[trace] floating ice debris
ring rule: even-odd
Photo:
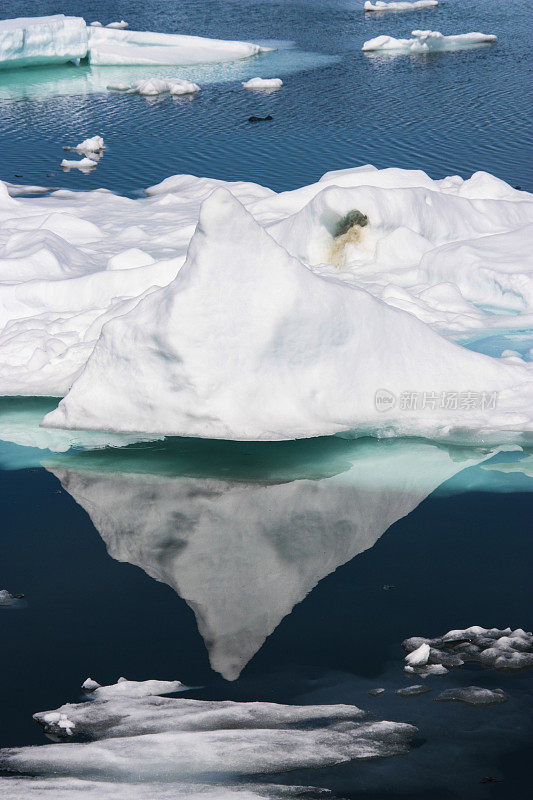
[[[473,706],[483,706],[496,705],[504,703],[510,698],[502,689],[495,689],[493,690],[476,686],[470,686],[445,690],[433,699],[436,701],[455,701],[464,703]]]
[[[476,625],[463,630],[453,630],[443,636],[432,639],[421,637],[411,637],[403,642],[403,647],[410,654],[424,644],[430,645],[429,664],[440,664],[448,668],[458,667],[467,662],[477,662],[484,666],[504,671],[509,670],[513,671],[533,666],[533,635],[521,629],[512,630],[508,628],[501,630],[495,628],[486,629]]]
[[[142,681],[131,681],[121,677],[116,684],[102,686],[88,677],[81,688],[90,691],[92,699],[103,700],[118,697],[136,698],[155,695],[162,695],[182,691],[186,687],[179,681],[150,680]]]
[[[74,168],[79,169],[82,171],[87,171],[94,168],[98,165],[98,161],[88,157],[85,157],[80,160],[74,160],[62,159],[60,166],[65,169],[72,169]]]
[[[48,731],[63,733],[54,729],[62,719],[79,741],[33,747],[13,748],[0,751],[0,769],[21,772],[57,780],[63,778],[119,781],[123,786],[143,784],[144,797],[160,797],[151,787],[161,781],[174,789],[174,797],[195,797],[183,791],[185,782],[209,774],[211,785],[241,783],[240,779],[248,776],[298,769],[326,767],[353,760],[392,756],[406,753],[417,730],[413,725],[372,719],[368,713],[350,705],[296,706],[258,702],[204,701],[152,697],[95,699],[79,704],[66,704],[55,710],[36,713],[33,718]],[[272,797],[279,798],[280,794],[273,790]]]
[[[5,608],[18,607],[25,604],[20,602],[24,596],[22,595],[12,595],[9,591],[5,590],[0,590],[0,609]]]
[[[477,32],[446,36],[436,31],[430,31],[412,30],[411,39],[397,39],[391,36],[381,35],[365,42],[362,49],[366,52],[379,51],[390,51],[414,54],[421,53],[453,51],[479,45],[496,43],[497,39],[496,35],[490,35]]]
[[[403,11],[418,10],[438,6],[438,0],[416,0],[413,2],[384,2],[381,0],[377,0],[373,3],[368,0],[364,4],[364,11],[373,12],[385,12],[389,11],[396,12]]]
[[[71,60],[83,58],[87,52],[88,39],[86,24],[82,18],[60,14],[46,17],[29,17],[0,20],[0,67],[17,67],[36,66],[45,64],[66,63]]]
[[[282,87],[283,83],[282,79],[278,78],[269,79],[259,78],[261,77],[256,77],[246,81],[241,84],[246,89],[278,89]]]
[[[43,426],[251,440],[279,440],[323,435],[356,429],[367,432],[384,429],[403,434],[433,436],[462,425],[473,431],[506,426],[513,417],[527,426],[533,382],[527,364],[510,365],[450,344],[411,315],[386,305],[360,289],[313,272],[273,238],[229,192],[219,188],[203,204],[184,268],[168,287],[141,300],[131,312],[106,324],[90,360],[57,410],[46,416]],[[406,409],[400,401],[382,408],[375,398],[384,376],[394,402],[411,387],[434,398],[422,409]],[[488,398],[498,392],[498,403],[460,409],[444,407],[437,401],[450,385],[454,390]],[[301,226],[293,215],[291,222],[292,246]],[[285,231],[270,229],[279,240]]]
[[[420,645],[417,649],[408,654],[405,658],[407,664],[412,667],[416,667],[425,666],[428,661],[430,650],[430,646],[424,643]]]
[[[385,688],[379,687],[380,688],[376,688],[369,690],[368,694],[372,696],[380,696],[384,694],[386,690]]]
[[[444,675],[448,673],[448,669],[440,664],[427,664],[424,666],[411,666],[407,664],[404,668],[404,671],[409,674],[415,674],[423,678],[427,677],[430,675]]]
[[[193,94],[200,91],[200,87],[196,84],[189,81],[176,79],[168,80],[153,78],[149,78],[140,81],[132,86],[127,88],[128,93],[133,94],[138,94],[146,96],[155,96],[169,92],[170,94],[175,95]],[[110,85],[109,88],[124,90],[124,84]]]
[[[409,697],[421,695],[426,693],[430,691],[429,687],[425,685],[418,684],[407,687],[404,687],[396,690],[396,694],[402,697]]]
[[[116,29],[120,30],[125,29],[129,27],[129,23],[123,20],[119,22],[114,22],[108,23],[105,27],[109,29]]]
[[[100,28],[103,27],[102,23],[98,21],[92,21],[89,26],[92,27],[96,27]]]
[[[75,150],[81,153],[92,154],[97,154],[105,149],[105,145],[103,137],[97,135],[90,138],[84,140],[76,146]]]
[[[46,733],[61,737],[68,736],[72,736],[75,728],[75,723],[68,718],[66,714],[59,712],[49,712],[44,714],[40,718],[40,722],[42,723]]]

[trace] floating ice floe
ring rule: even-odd
[[[107,87],[111,89],[126,91],[131,94],[139,94],[145,96],[155,96],[166,93],[176,96],[196,93],[200,91],[200,86],[192,82],[178,79],[169,79],[148,78],[138,82],[132,86],[127,87],[123,84]]]
[[[58,408],[44,419],[44,426],[253,440],[301,438],[354,430],[367,432],[386,429],[405,434],[437,435],[440,431],[467,426],[471,431],[498,428],[512,421],[530,428],[531,373],[525,365],[506,364],[455,346],[427,329],[415,317],[381,303],[367,292],[315,273],[274,240],[229,192],[218,189],[203,204],[184,268],[167,288],[144,299],[129,313],[107,323],[84,370]],[[487,398],[498,396],[498,407],[451,409],[439,405],[438,399],[451,385],[459,392],[471,392]],[[425,409],[406,409],[388,400],[403,397],[413,386],[434,399]],[[386,407],[380,406],[379,393],[386,375]]]
[[[75,148],[79,153],[94,154],[99,154],[105,149],[105,145],[103,137],[97,135],[90,138],[84,140],[80,143]]]
[[[122,677],[115,684],[104,686],[99,684],[91,678],[86,679],[82,686],[85,691],[89,692],[92,699],[103,700],[122,697],[131,698],[135,698],[168,694],[183,691],[186,687],[179,681],[154,680],[138,681],[132,681]]]
[[[186,392],[159,393],[158,404],[174,403],[154,420],[142,409],[142,379],[123,410],[118,387],[105,396],[106,412],[99,422],[97,404],[83,423],[115,426],[114,404],[123,424],[156,427],[163,433],[179,431],[207,436],[217,433],[211,412],[219,403],[219,436],[285,438],[345,430],[449,436],[459,426],[466,431],[527,430],[530,425],[531,366],[476,354],[449,342],[500,330],[524,329],[533,310],[532,258],[526,246],[533,220],[532,197],[480,172],[467,181],[454,177],[435,182],[422,172],[367,167],[331,173],[313,185],[279,195],[264,187],[176,175],[147,190],[148,197],[132,200],[106,192],[55,192],[52,197],[14,199],[5,188],[0,196],[0,394],[63,396],[83,369],[105,323],[120,315],[122,324],[138,323],[126,313],[137,305],[136,315],[147,312],[141,296],[169,285],[169,294],[154,301],[154,318],[169,334],[188,374]],[[238,202],[226,197],[210,198],[189,253],[186,271],[180,275],[202,205],[216,187],[225,187]],[[236,370],[235,403],[229,397],[233,384],[222,379],[220,354],[226,347]],[[195,303],[178,322],[160,311],[182,301],[182,288]],[[161,380],[173,382],[174,359],[156,357]],[[218,330],[190,349],[199,321]],[[237,367],[236,336],[247,354],[248,372]],[[139,342],[148,345],[152,322],[144,321]],[[204,297],[213,297],[214,315],[204,314]],[[139,266],[134,250],[148,254],[146,266]],[[311,315],[312,297],[321,298],[316,318]],[[200,382],[206,378],[211,397],[204,396]],[[377,411],[376,403],[384,398],[390,407]],[[210,425],[201,420],[209,404]],[[226,415],[239,416],[239,430]],[[93,384],[94,393],[106,393],[105,387]],[[130,420],[128,409],[140,403]]]
[[[21,595],[12,595],[8,590],[2,589],[4,590],[0,590],[0,609],[10,608],[17,607],[24,605],[21,601]]]
[[[450,701],[462,702],[472,706],[481,706],[498,705],[506,702],[510,698],[502,689],[489,689],[476,686],[453,688],[444,691],[434,698],[435,701],[443,702]]]
[[[98,21],[94,21],[89,24],[89,27],[96,27],[100,28],[103,27],[102,23]]]
[[[19,772],[39,777],[38,788],[46,787],[57,798],[65,780],[75,781],[73,789],[90,780],[96,781],[101,798],[102,787],[116,781],[122,788],[122,797],[238,799],[302,797],[302,788],[255,783],[248,788],[244,782],[252,776],[298,769],[321,768],[360,759],[387,757],[406,753],[417,729],[409,724],[377,720],[353,705],[322,705],[296,706],[258,702],[205,701],[147,697],[87,701],[80,704],[66,704],[54,711],[36,713],[34,717],[46,732],[63,740],[61,744],[5,749],[0,752],[0,768],[7,772]],[[18,786],[16,780],[2,776],[0,784],[6,791]],[[201,784],[208,774],[211,789]],[[32,787],[32,780],[26,780],[26,788]]]
[[[426,685],[421,684],[418,684],[407,687],[400,688],[396,690],[396,694],[402,697],[412,697],[421,695],[426,693],[430,691],[430,688]]]
[[[396,12],[415,10],[419,10],[428,8],[438,6],[438,0],[416,0],[413,2],[384,2],[381,0],[377,0],[373,3],[369,0],[364,3],[364,11],[371,12],[385,12],[389,11]]]
[[[439,32],[427,30],[412,30],[411,39],[397,39],[391,36],[381,35],[367,41],[363,44],[362,50],[366,52],[383,51],[391,51],[412,54],[436,52],[454,51],[485,44],[491,44],[497,42],[497,36],[475,32],[446,36]]]
[[[533,666],[533,634],[520,629],[512,630],[508,628],[501,630],[495,628],[486,629],[476,625],[463,630],[453,630],[443,636],[432,639],[421,637],[411,637],[403,642],[404,649],[410,654],[417,651],[424,644],[430,647],[428,660],[430,664],[440,664],[448,668],[460,667],[467,662],[476,662],[485,667],[503,671],[513,671]]]
[[[0,67],[17,67],[36,66],[45,64],[64,63],[82,58],[86,55],[88,40],[86,24],[82,18],[59,14],[45,17],[29,17],[0,20]]]
[[[108,23],[105,27],[109,29],[116,29],[121,30],[125,29],[129,27],[129,23],[123,20],[119,22],[114,22]]]
[[[62,159],[60,166],[65,169],[78,169],[82,171],[86,171],[92,169],[98,165],[98,161],[93,158],[85,157],[80,160],[74,160]]]
[[[246,89],[258,89],[265,90],[278,89],[282,87],[283,83],[282,79],[278,78],[266,79],[258,77],[247,80],[241,84]]]
[[[139,31],[123,30],[107,27],[89,28],[88,57],[91,64],[96,65],[182,65],[230,61],[254,56],[272,49],[250,43],[212,39],[200,37]]]

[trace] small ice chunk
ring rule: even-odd
[[[129,27],[129,23],[123,20],[122,19],[119,23],[118,21],[109,23],[105,26],[106,28],[122,30],[127,28]]]
[[[430,647],[428,643],[423,643],[415,650],[407,655],[405,658],[406,663],[412,667],[416,667],[425,666],[428,662],[430,651]]]
[[[168,84],[169,91],[171,95],[176,96],[196,93],[201,91],[200,86],[190,81],[175,79],[169,81]]]
[[[18,598],[12,595],[9,591],[4,589],[5,590],[0,590],[0,608],[5,608],[15,606],[18,604]]]
[[[368,694],[372,696],[380,696],[384,694],[386,690],[382,687],[377,687],[379,688],[374,688],[370,690],[369,690]]]
[[[242,82],[242,86],[246,89],[278,89],[282,87],[283,83],[282,79],[278,78],[265,79],[260,77],[256,77],[244,82]]]
[[[377,0],[373,3],[368,0],[364,4],[364,11],[371,12],[385,12],[390,11],[395,12],[417,10],[438,6],[438,0],[416,0],[413,2],[383,2],[383,0]]]
[[[100,700],[118,697],[123,697],[136,698],[150,696],[156,696],[178,692],[186,688],[180,681],[151,680],[141,681],[131,681],[121,676],[116,684],[103,686],[98,685],[91,691],[91,698]]]
[[[401,688],[396,690],[396,694],[403,697],[408,697],[417,696],[429,692],[430,688],[427,686],[419,684]]]
[[[403,642],[404,649],[411,654],[426,643],[430,648],[429,665],[440,665],[447,668],[461,666],[466,662],[477,662],[486,667],[491,667],[498,670],[509,670],[514,671],[533,666],[533,634],[520,629],[512,630],[508,628],[501,630],[496,628],[486,629],[479,626],[473,626],[460,630],[453,630],[440,637],[433,638],[411,637]]]
[[[83,689],[87,692],[91,692],[96,690],[96,689],[100,688],[100,684],[92,679],[93,678],[88,677],[84,682],[82,685],[82,689]]]
[[[102,23],[98,21],[92,21],[89,26],[92,27],[99,27],[99,28],[103,27]]]
[[[423,678],[427,677],[430,675],[443,675],[448,673],[448,669],[440,664],[427,664],[421,667],[416,667],[408,665],[404,666],[404,671],[409,674],[415,674]]]
[[[42,715],[41,720],[44,725],[46,732],[54,734],[57,736],[72,736],[75,728],[75,723],[69,719],[66,714],[58,711],[54,711]]]
[[[89,154],[94,153],[98,153],[105,149],[105,145],[103,137],[97,135],[90,138],[84,140],[75,147],[76,151],[83,153]]]
[[[79,169],[82,171],[87,171],[96,167],[98,163],[96,160],[86,157],[85,157],[80,160],[74,160],[62,159],[60,166],[65,169],[72,169],[74,168]]]
[[[476,686],[471,686],[445,690],[433,699],[440,702],[449,701],[455,701],[464,703],[473,706],[481,706],[496,705],[504,703],[510,698],[502,689],[496,689],[492,690]]]
[[[131,84],[129,84],[117,82],[118,83],[109,84],[106,86],[107,90],[116,91],[127,91],[131,89]]]

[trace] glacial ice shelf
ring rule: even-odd
[[[87,58],[90,63],[96,65],[183,65],[229,61],[249,57],[271,49],[250,43],[212,39],[201,37],[128,30],[122,23],[114,23],[112,27],[99,27],[87,24],[83,18],[59,14],[47,17],[27,17],[0,21],[0,68],[35,66],[46,64],[60,64]]]
[[[417,54],[454,51],[482,45],[495,43],[498,38],[494,35],[475,32],[453,35],[444,35],[438,31],[424,30],[413,30],[410,39],[398,39],[384,34],[364,42],[362,49],[365,52],[391,52],[411,54]]]
[[[495,430],[531,430],[531,365],[518,358],[491,358],[454,344],[469,336],[527,327],[533,312],[532,262],[525,246],[533,219],[532,197],[482,172],[465,181],[456,176],[435,182],[422,172],[364,167],[327,174],[316,184],[280,194],[256,185],[174,175],[135,201],[106,192],[55,191],[50,197],[15,198],[5,188],[0,198],[0,394],[68,396],[45,423],[56,427],[250,439],[294,438],[353,430],[389,435],[414,433],[445,438],[458,427],[484,436]],[[393,406],[378,410],[376,396],[383,389]],[[409,392],[425,402],[425,410],[405,402]],[[450,394],[446,407],[441,407],[442,392]]]

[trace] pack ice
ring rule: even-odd
[[[450,341],[480,336],[494,330],[524,328],[533,303],[530,256],[524,246],[533,217],[532,197],[480,172],[467,181],[454,177],[434,182],[421,172],[366,167],[329,174],[316,184],[279,195],[256,185],[177,176],[147,190],[148,198],[134,200],[103,192],[55,192],[49,197],[17,198],[1,195],[0,392],[10,394],[69,395],[45,422],[51,426],[244,439],[284,439],[345,431],[446,436],[459,428],[485,435],[498,428],[522,432],[530,427],[531,367],[519,359],[497,359],[470,352]],[[379,391],[386,390],[389,407],[375,406]],[[425,408],[408,401],[417,394]]]
[[[377,51],[391,51],[411,54],[460,50],[479,45],[496,43],[498,37],[494,35],[475,32],[453,35],[444,35],[438,31],[424,30],[413,30],[410,39],[398,39],[383,34],[367,41],[363,44],[362,50],[366,52]]]
[[[68,779],[76,789],[86,781],[97,781],[99,790],[113,784],[119,796],[136,797],[134,793],[142,786],[141,797],[160,798],[171,788],[173,798],[242,798],[271,797],[302,796],[298,788],[254,785],[248,795],[243,781],[253,776],[302,768],[320,768],[359,759],[377,758],[405,753],[417,729],[409,724],[377,720],[353,705],[294,706],[260,702],[203,701],[151,697],[96,699],[80,704],[65,704],[56,710],[34,714],[49,735],[65,741],[57,744],[0,750],[0,769],[40,777],[37,782],[26,780],[27,789],[35,785],[37,790],[57,797]],[[24,784],[2,776],[0,785],[6,791]],[[201,782],[209,779],[211,791]],[[104,795],[115,798],[115,792]]]

